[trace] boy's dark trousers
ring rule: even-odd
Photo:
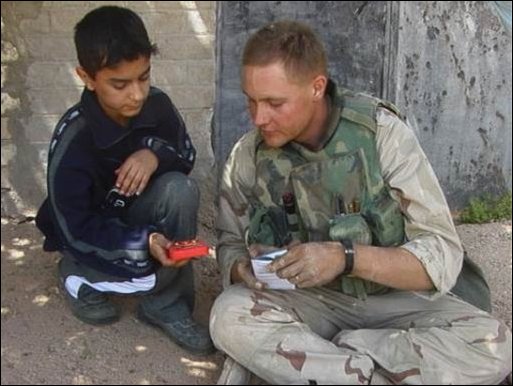
[[[121,220],[130,225],[154,225],[168,240],[186,240],[196,237],[196,225],[199,202],[199,190],[195,182],[182,173],[174,172],[168,172],[158,177],[149,184],[140,196],[135,199],[123,216]],[[191,311],[194,307],[194,289],[192,264],[186,264],[183,268],[160,267],[155,271],[156,278],[154,288],[128,293],[136,295],[148,295],[143,301],[145,307],[151,310],[158,311],[169,307],[174,303],[181,299],[186,301]],[[117,277],[100,272],[77,262],[69,253],[63,253],[63,258],[59,265],[59,273],[64,284],[70,276],[82,277],[91,283],[107,283],[105,288],[109,288],[108,283],[122,283],[131,280],[126,278]],[[122,293],[114,290],[102,290],[102,292],[116,294]]]

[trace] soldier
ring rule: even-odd
[[[511,333],[503,323],[490,315],[489,289],[479,268],[465,257],[444,196],[433,171],[415,136],[396,107],[390,103],[370,96],[338,88],[328,76],[324,47],[309,27],[297,22],[282,21],[269,24],[250,37],[243,52],[242,85],[256,129],[243,136],[234,147],[225,167],[221,186],[218,225],[218,256],[225,290],[215,302],[211,316],[210,329],[215,346],[255,374],[272,384],[366,384],[370,383],[489,384],[500,382],[511,370]],[[250,259],[270,247],[287,247],[287,253],[270,264],[269,270],[297,287],[292,290],[268,289],[252,272]]]

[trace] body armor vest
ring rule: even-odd
[[[383,180],[375,143],[376,123],[376,107],[384,107],[401,117],[395,106],[376,98],[343,90],[338,95],[333,86],[327,90],[332,99],[332,107],[341,111],[328,133],[329,137],[323,149],[313,152],[295,143],[290,143],[281,148],[269,148],[258,136],[256,146],[256,182],[253,193],[248,242],[282,246],[291,240],[290,223],[290,209],[284,210],[283,197],[294,197],[299,231],[293,234],[303,242],[352,239],[355,243],[382,246],[396,246],[404,243],[404,221],[397,202],[391,198],[389,189]],[[329,287],[363,299],[367,294],[384,293],[389,289],[379,284],[348,276],[340,276]]]

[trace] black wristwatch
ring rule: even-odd
[[[354,260],[355,252],[352,241],[348,239],[344,240],[342,240],[341,243],[344,249],[345,257],[345,265],[344,270],[341,275],[349,275],[352,273],[354,265]]]

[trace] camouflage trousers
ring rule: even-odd
[[[324,288],[319,288],[285,291],[255,291],[237,283],[226,289],[216,301],[212,309],[210,325],[211,335],[216,346],[262,379],[273,384],[490,384],[501,382],[511,371],[511,331],[500,321],[451,294],[432,300],[413,292],[396,291],[383,295],[369,297],[364,301]]]

